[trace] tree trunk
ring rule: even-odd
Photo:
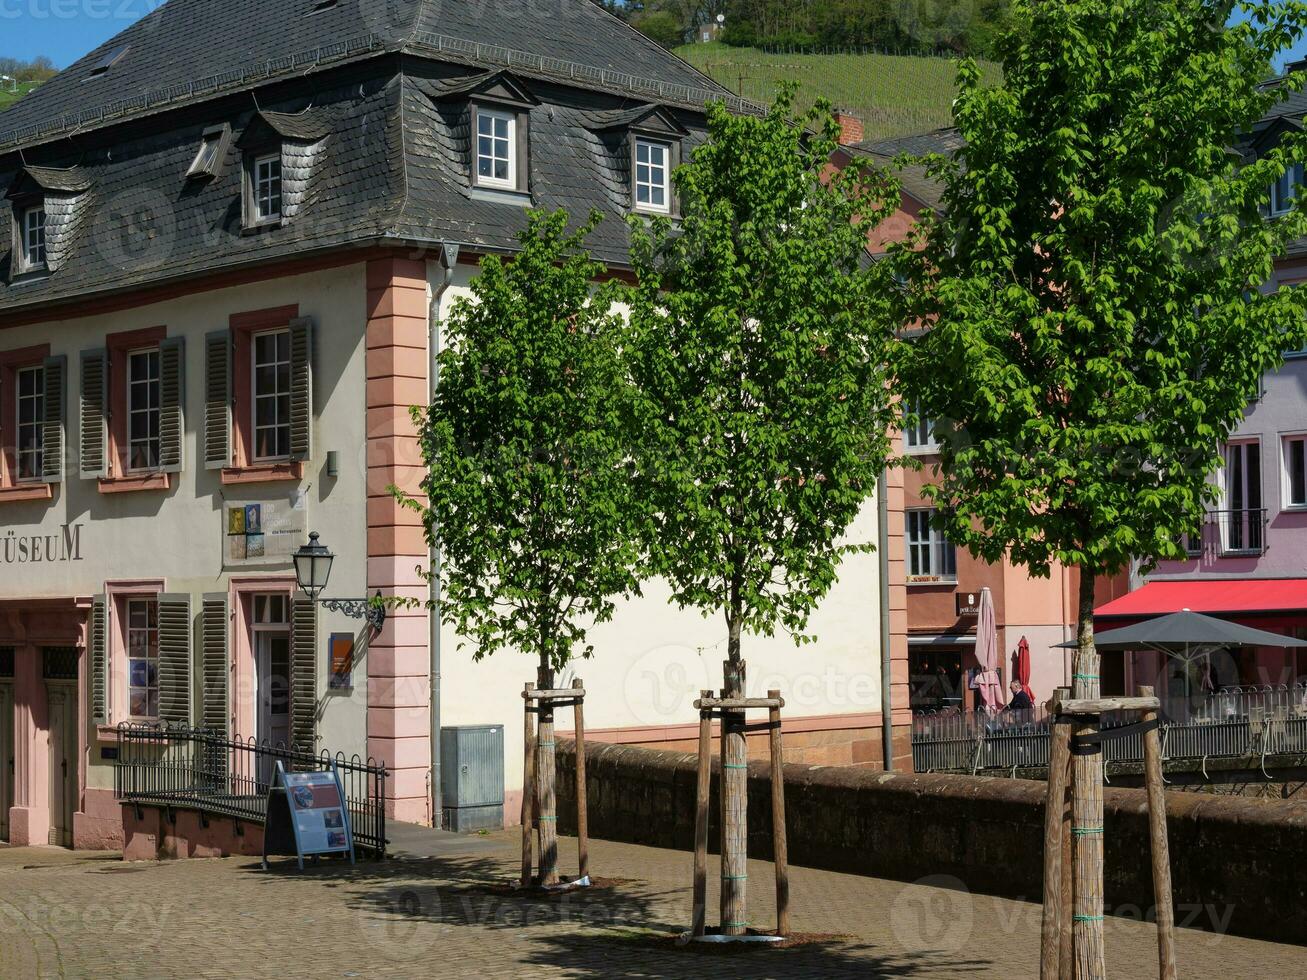
[[[539,833],[540,867],[539,880],[542,887],[559,883],[556,798],[556,765],[554,711],[553,703],[547,700],[539,703],[539,720],[537,732],[536,782],[539,804]],[[545,662],[538,669],[538,683],[541,690],[553,690],[553,669]]]
[[[1104,816],[1101,748],[1095,744],[1073,754],[1073,780],[1074,914],[1072,926],[1077,980],[1098,980],[1105,977],[1103,903]],[[1082,567],[1080,580],[1078,646],[1073,662],[1073,698],[1096,698],[1100,696],[1100,659],[1094,643],[1094,573]],[[1087,717],[1078,719],[1073,727],[1073,736],[1097,731],[1100,719]]]
[[[726,936],[741,936],[747,933],[747,747],[745,731],[745,712],[733,710],[723,712],[722,730],[721,855],[721,931]],[[745,665],[740,658],[740,620],[737,614],[729,619],[729,658],[725,663],[723,696],[728,698],[743,697],[745,692]]]

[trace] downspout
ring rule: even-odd
[[[891,691],[892,677],[889,564],[889,532],[888,467],[882,470],[878,503],[879,590],[880,624],[882,742],[884,769],[887,773],[893,771],[892,695]]]
[[[443,823],[443,803],[441,781],[440,741],[441,725],[441,618],[439,609],[440,597],[440,550],[433,540],[430,547],[429,564],[430,573],[428,614],[430,667],[429,682],[432,825],[439,829]],[[436,359],[440,352],[440,304],[444,295],[452,283],[459,253],[458,244],[441,243],[441,258],[444,269],[443,277],[433,290],[429,310],[429,389],[428,412],[435,403],[438,378]]]

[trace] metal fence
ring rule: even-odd
[[[340,776],[357,848],[384,856],[387,841],[385,810],[387,775],[386,766],[355,756],[316,754],[237,737],[228,738],[203,729],[122,724],[117,727],[117,758],[115,764],[115,797],[122,803],[160,804],[200,810],[208,814],[265,823],[268,794],[279,760],[286,771],[330,771],[334,765]]]
[[[1307,685],[1227,688],[1199,699],[1163,699],[1162,749],[1164,759],[1258,758],[1287,753],[1307,753]],[[1043,767],[1048,763],[1050,720],[1044,707],[1026,711],[970,714],[951,709],[939,712],[925,712],[914,715],[912,735],[914,766],[916,772],[946,771],[971,772]],[[1142,762],[1143,737],[1136,735],[1102,743],[1106,763]],[[1114,713],[1102,716],[1103,729],[1126,725],[1133,719]]]

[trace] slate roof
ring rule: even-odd
[[[312,12],[320,0],[170,0],[0,114],[0,151],[15,143],[29,144],[59,133],[86,128],[223,93],[252,88],[271,79],[306,74],[324,66],[368,58],[384,52],[405,51],[487,67],[509,67],[544,77],[577,78],[591,86],[618,89],[654,88],[661,99],[700,104],[708,97],[732,97],[725,89],[588,0],[342,0],[320,12]],[[104,74],[95,74],[108,54],[126,49]]]
[[[903,154],[918,156],[930,154],[952,155],[964,145],[958,130],[950,127],[917,134],[876,141],[865,141],[845,148],[859,155],[870,158],[881,166],[892,169],[901,182],[904,190],[930,210],[939,211],[943,188],[928,176],[925,167],[916,165],[900,168],[892,166],[894,159]]]
[[[456,241],[472,250],[512,250],[528,206],[568,209],[578,221],[595,208],[607,217],[593,241],[597,257],[614,264],[627,259],[626,217],[630,210],[629,165],[594,126],[595,119],[633,120],[657,111],[683,129],[686,154],[703,136],[703,103],[730,94],[587,0],[344,0],[321,13],[307,13],[316,0],[172,0],[0,115],[0,200],[22,180],[71,195],[59,268],[48,275],[13,275],[13,208],[0,207],[0,314],[356,245]],[[529,200],[470,188],[470,151],[453,115],[467,111],[467,98],[447,98],[501,72],[505,61],[530,97]],[[294,214],[283,206],[283,225],[253,232],[242,227],[242,156],[271,131],[293,148]],[[232,133],[215,175],[186,178],[207,130],[226,125]],[[127,49],[102,75],[89,77],[106,52]],[[283,53],[314,45],[323,57],[307,61]],[[153,95],[171,88],[178,97],[153,103]],[[189,85],[209,72],[226,81]],[[287,169],[283,205],[293,194]],[[366,43],[356,41],[359,28],[371,30]]]

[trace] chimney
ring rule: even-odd
[[[845,108],[835,108],[835,122],[839,124],[839,146],[851,146],[857,142],[863,141],[863,120],[858,118]]]
[[[845,146],[859,143],[864,140],[864,125],[862,120],[845,109],[840,109],[835,112],[835,117],[840,129],[839,144]]]

